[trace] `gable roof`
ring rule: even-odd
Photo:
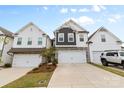
[[[109,31],[109,30],[102,26],[103,27],[101,27],[92,34],[88,39],[89,42],[91,39],[97,32],[102,31],[106,31],[107,32],[117,40],[117,42],[122,42],[119,38]]]
[[[83,28],[73,20],[71,19],[67,21],[55,30],[54,32],[58,31],[62,28],[67,28],[68,27],[76,31],[80,32],[89,33],[88,31]]]
[[[42,30],[32,22],[29,22],[28,24],[24,26],[19,30],[14,34],[16,34],[20,33],[22,31],[26,28],[32,25],[34,26],[40,31],[44,34],[47,35],[44,31],[43,33],[43,30]]]
[[[2,27],[0,27],[0,31],[4,34],[0,34],[0,36],[6,35],[5,36],[13,37],[13,33],[6,29]]]

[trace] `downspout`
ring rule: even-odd
[[[90,44],[92,44],[92,42],[87,42],[88,46],[88,50],[86,51],[88,51],[88,55],[87,62],[90,63],[91,63],[91,59],[90,52]]]
[[[45,44],[44,48],[47,48],[47,39],[47,35],[45,34],[43,34],[43,37],[46,37],[46,41],[45,39],[46,43],[46,46]]]
[[[47,34],[46,36],[46,49],[47,47]]]

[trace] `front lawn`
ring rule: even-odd
[[[124,71],[122,71],[118,69],[112,67],[100,65],[100,64],[91,63],[91,65],[98,67],[105,70],[113,73],[121,76],[124,77]]]
[[[31,71],[24,76],[6,85],[1,88],[24,88],[39,87],[47,87],[47,86],[54,71],[56,67],[57,66],[50,66],[46,67],[46,65],[43,65],[38,68],[36,68]]]

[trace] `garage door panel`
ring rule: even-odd
[[[76,51],[70,50],[72,51],[59,51],[58,54],[58,59],[59,63],[82,63],[86,62],[86,52],[84,51]]]
[[[13,66],[16,67],[37,67],[42,61],[42,57],[40,55],[36,54],[15,54],[13,58]]]

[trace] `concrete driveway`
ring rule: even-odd
[[[33,68],[4,68],[0,70],[0,87],[5,85],[21,77],[31,70]]]
[[[64,87],[68,88],[72,87],[73,88],[82,88],[80,87],[84,88],[86,87],[89,88],[100,88],[98,87],[103,88],[107,88],[120,87],[124,87],[124,78],[122,77],[107,71],[101,69],[96,67],[89,64],[59,64],[54,73],[49,83],[48,87],[51,88],[55,87],[64,88]]]

